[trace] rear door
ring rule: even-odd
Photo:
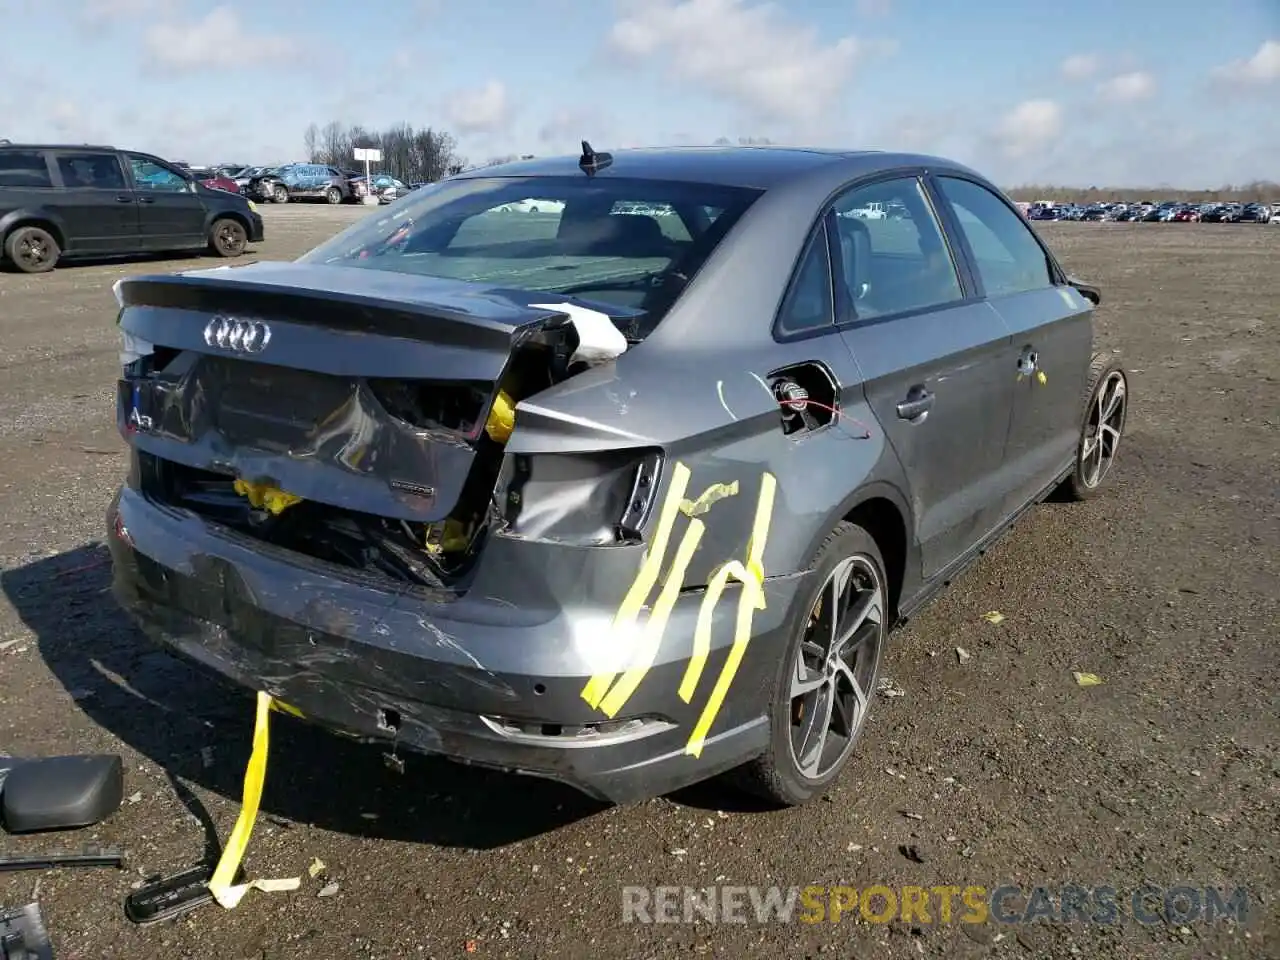
[[[130,153],[127,158],[138,201],[141,239],[146,249],[158,251],[204,246],[206,209],[194,183],[175,169],[152,157]]]
[[[833,221],[839,234],[846,298],[842,327],[844,337],[862,373],[867,400],[902,463],[909,483],[925,579],[935,576],[1000,522],[1003,497],[997,474],[1005,441],[1014,386],[1010,333],[999,314],[979,298],[966,264],[947,240],[921,178],[912,172],[851,188],[836,200]],[[902,217],[863,220],[857,214],[877,204],[904,210]]]
[[[1005,510],[1012,513],[1042,492],[1074,458],[1079,437],[1081,401],[1092,351],[1092,308],[1090,302],[1069,285],[1038,237],[1003,198],[983,184],[959,177],[939,176],[934,179],[943,209],[955,224],[955,230],[968,253],[980,291],[1005,322],[1013,335],[1016,355],[1013,365],[1001,372],[1015,385],[1004,462]]]
[[[53,202],[66,227],[66,252],[81,255],[97,255],[135,253],[141,249],[137,198],[127,179],[117,154],[111,151],[70,150],[54,152],[55,165],[63,187]]]

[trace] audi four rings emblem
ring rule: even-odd
[[[270,327],[264,322],[219,315],[214,317],[207,325],[204,331],[204,340],[208,345],[243,353],[259,354],[269,343],[271,336]]]

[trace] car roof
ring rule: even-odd
[[[116,147],[107,145],[82,143],[78,144],[74,143],[55,144],[47,143],[16,143],[0,141],[0,150],[8,149],[19,150],[79,150],[88,149],[106,151],[117,151]]]
[[[957,164],[940,158],[872,150],[746,145],[625,149],[613,152],[613,162],[593,175],[598,178],[629,178],[685,181],[764,189],[769,189],[797,179],[821,167],[844,163],[855,176],[907,166],[928,166],[964,169]],[[463,172],[452,179],[582,176],[577,154],[517,161]]]

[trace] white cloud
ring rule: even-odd
[[[608,39],[611,51],[637,62],[664,56],[671,78],[740,105],[759,121],[807,125],[826,117],[839,101],[848,97],[853,71],[869,57],[886,49],[886,45],[848,36],[823,44],[816,28],[789,21],[773,4],[752,4],[744,0],[640,0],[629,4],[630,13],[614,25]]]
[[[491,133],[508,125],[511,111],[507,90],[501,81],[491,79],[481,87],[457,92],[450,96],[446,109],[452,126],[461,134]]]
[[[1060,68],[1062,75],[1067,79],[1073,81],[1080,81],[1090,78],[1096,73],[1100,66],[1099,58],[1092,54],[1076,54],[1068,57],[1062,61]]]
[[[247,61],[292,61],[299,52],[299,47],[290,38],[246,31],[237,13],[230,6],[217,6],[202,18],[189,23],[178,22],[157,24],[149,28],[144,35],[144,45],[152,64],[170,71],[189,72],[215,68],[230,68],[243,67]]]
[[[1130,103],[1150,99],[1156,92],[1156,83],[1154,77],[1146,71],[1135,71],[1112,77],[1098,85],[1098,94],[1102,99],[1116,103]]]
[[[858,15],[866,17],[883,17],[889,15],[893,8],[893,0],[855,0],[855,10]]]
[[[1016,106],[1000,120],[995,130],[996,139],[1006,156],[1016,159],[1026,158],[1045,150],[1059,139],[1064,125],[1064,116],[1062,108],[1058,102],[1047,99],[1035,99],[1022,102]]]
[[[1232,85],[1243,86],[1262,85],[1280,80],[1280,40],[1266,40],[1252,57],[1227,63],[1217,67],[1212,72],[1213,79]]]
[[[165,0],[85,0],[83,10],[84,18],[91,23],[101,23],[107,21],[137,17],[159,11],[168,5]]]

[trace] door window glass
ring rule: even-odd
[[[110,153],[77,153],[58,155],[57,163],[64,186],[68,188],[114,190],[127,190],[122,168],[117,157]]]
[[[134,179],[138,189],[159,192],[188,192],[188,181],[180,175],[150,160],[139,157],[129,157]]]
[[[1045,252],[1027,224],[995,194],[981,185],[959,178],[939,177],[938,183],[942,193],[954,212],[970,248],[987,297],[996,297],[1052,287],[1053,279]]]
[[[0,187],[23,188],[49,188],[53,186],[44,154],[32,151],[0,150]]]
[[[879,317],[941,306],[962,300],[963,293],[956,268],[940,227],[918,179],[912,176],[855,187],[838,198],[834,206],[841,258],[838,274],[857,318]]]
[[[800,268],[784,301],[778,320],[779,331],[786,334],[810,331],[832,325],[833,321],[831,273],[830,257],[825,223],[821,223],[811,238]]]

